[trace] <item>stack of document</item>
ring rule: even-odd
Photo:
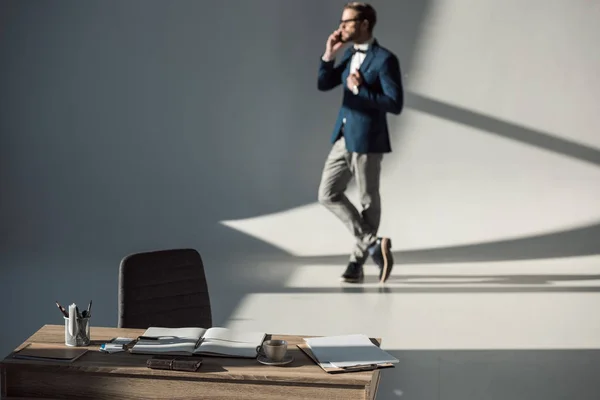
[[[309,338],[304,339],[317,361],[324,369],[329,368],[350,369],[361,369],[376,368],[381,365],[398,363],[400,361],[371,342],[368,336],[360,334],[347,335]]]

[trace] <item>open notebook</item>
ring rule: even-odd
[[[149,327],[142,336],[155,339],[141,339],[130,349],[131,353],[152,354],[187,355],[199,355],[250,358],[257,357],[257,347],[261,345],[266,335],[265,333],[255,332],[237,332],[224,328],[215,327],[207,329],[197,327],[177,328]]]

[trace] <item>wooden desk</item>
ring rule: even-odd
[[[325,399],[330,400],[375,399],[379,379],[379,370],[336,374],[327,374],[295,345],[302,342],[301,336],[272,335],[274,339],[288,340],[290,353],[295,361],[283,367],[265,366],[254,359],[243,359],[212,357],[203,357],[203,364],[197,372],[188,372],[148,369],[145,364],[150,355],[131,354],[127,352],[108,354],[99,351],[99,345],[115,337],[127,337],[134,338],[142,334],[145,330],[92,327],[90,351],[72,363],[24,360],[12,359],[12,353],[0,363],[0,373],[3,399],[33,398],[90,399],[234,399],[287,399]],[[45,325],[14,351],[32,342],[64,344],[64,325]]]

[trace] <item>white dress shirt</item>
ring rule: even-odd
[[[366,56],[366,53],[356,52],[352,57],[350,67],[350,73],[354,72],[358,70],[362,64]],[[372,37],[368,42],[360,44],[354,44],[354,48],[358,50],[362,50],[366,52],[368,50],[374,39]],[[354,95],[358,94],[359,90],[357,86],[354,86],[351,90]],[[342,122],[345,124],[347,119],[345,117]]]
[[[350,72],[354,72],[358,70],[362,64],[366,56],[366,53],[356,52],[351,59]],[[362,50],[366,52],[369,48],[373,41],[371,38],[368,42],[361,44],[355,44],[354,47],[357,50]],[[358,90],[353,90],[354,94],[358,94]]]

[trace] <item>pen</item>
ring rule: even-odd
[[[69,316],[67,312],[62,305],[60,305],[56,300],[56,304],[59,309],[64,316],[68,318]]]
[[[158,340],[166,338],[174,338],[174,336],[140,336],[136,339],[139,340]]]
[[[346,371],[365,371],[372,370],[377,368],[377,364],[366,364],[364,365],[358,365],[354,366],[342,367],[340,368]]]
[[[91,308],[92,302],[91,300],[86,310],[83,310],[81,314],[83,318],[90,318],[91,316]]]

